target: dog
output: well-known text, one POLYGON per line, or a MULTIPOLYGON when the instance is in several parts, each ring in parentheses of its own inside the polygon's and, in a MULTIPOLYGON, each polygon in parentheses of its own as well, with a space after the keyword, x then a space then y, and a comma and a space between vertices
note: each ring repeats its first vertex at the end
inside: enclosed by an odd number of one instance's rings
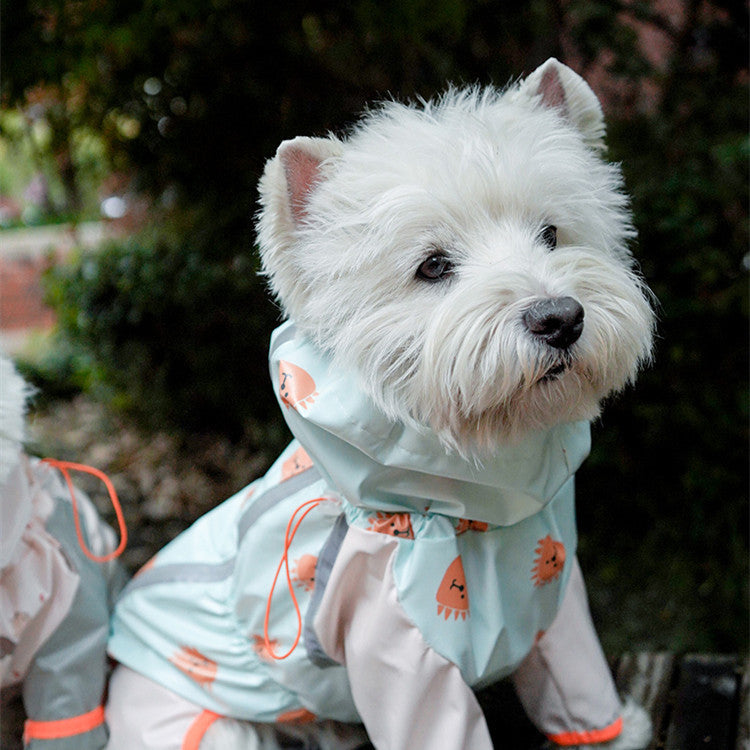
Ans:
POLYGON ((50 749, 76 746, 82 750, 101 750, 108 741, 103 704, 109 667, 105 651, 113 602, 125 583, 126 573, 115 558, 118 546, 113 531, 101 520, 91 500, 70 482, 70 470, 78 465, 57 461, 41 461, 25 454, 27 403, 33 392, 14 367, 12 360, 0 353, 0 519, 3 539, 0 554, 0 680, 6 700, 21 688, 27 720, 24 729, 25 747, 50 749))
POLYGON ((258 234, 263 270, 287 320, 270 340, 270 373, 276 397, 295 439, 266 475, 219 506, 156 555, 128 586, 116 609, 108 651, 119 663, 110 687, 111 750, 134 747, 280 747, 296 741, 307 747, 350 748, 365 742, 360 721, 375 748, 491 748, 491 738, 472 689, 510 675, 529 717, 557 745, 635 750, 648 744, 651 726, 643 709, 618 697, 590 619, 583 580, 575 555, 573 476, 589 451, 589 426, 606 398, 632 382, 651 356, 654 322, 652 299, 627 247, 634 233, 620 169, 604 159, 605 126, 599 102, 587 84, 569 68, 553 59, 502 92, 493 88, 450 89, 440 98, 414 106, 390 101, 368 112, 346 137, 298 138, 282 143, 261 177, 258 234))

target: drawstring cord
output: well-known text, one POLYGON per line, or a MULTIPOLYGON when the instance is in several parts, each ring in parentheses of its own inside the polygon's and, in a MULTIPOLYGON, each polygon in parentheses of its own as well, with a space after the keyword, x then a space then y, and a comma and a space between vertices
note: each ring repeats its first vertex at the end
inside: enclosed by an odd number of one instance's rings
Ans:
POLYGON ((127 543, 127 530, 122 509, 115 489, 108 476, 96 468, 81 464, 49 458, 45 458, 41 461, 59 470, 65 479, 70 493, 78 542, 84 554, 91 560, 98 563, 104 563, 116 558, 124 551, 127 543), (70 475, 71 470, 93 475, 102 481, 106 487, 116 515, 119 529, 120 539, 119 545, 114 551, 102 556, 95 555, 87 546, 83 535, 75 490, 70 475))
POLYGON ((297 646, 300 640, 302 632, 302 619, 299 605, 295 595, 289 568, 288 555, 289 549, 300 525, 308 513, 323 502, 327 498, 318 498, 302 503, 294 512, 290 518, 286 528, 283 554, 276 571, 267 601, 264 622, 264 644, 267 655, 276 660, 282 660, 290 656, 297 646), (288 589, 294 605, 298 624, 296 637, 292 646, 284 655, 278 655, 274 650, 269 635, 269 623, 272 599, 282 566, 285 567, 288 589), (292 530, 296 515, 304 508, 306 508, 295 524, 292 530))

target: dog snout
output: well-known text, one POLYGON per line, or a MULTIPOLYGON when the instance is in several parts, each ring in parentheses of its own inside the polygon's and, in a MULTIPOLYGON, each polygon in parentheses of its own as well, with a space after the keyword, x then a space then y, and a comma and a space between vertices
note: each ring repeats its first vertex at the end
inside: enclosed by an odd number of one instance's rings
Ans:
POLYGON ((541 299, 533 303, 525 312, 523 316, 523 321, 528 330, 535 336, 554 348, 563 349, 568 348, 577 341, 583 331, 584 309, 578 301, 571 297, 541 299))

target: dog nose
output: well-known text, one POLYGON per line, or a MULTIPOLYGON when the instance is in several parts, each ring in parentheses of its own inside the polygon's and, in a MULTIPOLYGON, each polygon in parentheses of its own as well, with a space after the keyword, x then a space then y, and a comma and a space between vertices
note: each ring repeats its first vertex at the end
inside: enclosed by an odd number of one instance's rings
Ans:
POLYGON ((523 321, 529 331, 549 345, 555 348, 564 349, 569 347, 579 339, 583 329, 584 309, 578 301, 571 297, 541 299, 531 305, 523 315, 523 321))

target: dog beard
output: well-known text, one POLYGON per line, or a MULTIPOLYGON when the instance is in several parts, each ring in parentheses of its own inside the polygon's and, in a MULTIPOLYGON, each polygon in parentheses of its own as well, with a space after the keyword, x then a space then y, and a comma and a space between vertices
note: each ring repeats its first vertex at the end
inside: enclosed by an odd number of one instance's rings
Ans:
POLYGON ((553 267, 550 274, 584 306, 585 320, 580 337, 570 347, 554 348, 537 339, 523 323, 524 314, 539 298, 540 290, 556 286, 551 280, 514 273, 477 274, 477 282, 457 279, 454 288, 422 312, 398 299, 389 304, 375 304, 366 312, 362 309, 345 324, 339 322, 323 338, 333 344, 335 367, 355 366, 364 390, 391 419, 429 426, 449 448, 462 454, 483 453, 499 442, 517 440, 530 432, 568 421, 596 418, 603 399, 633 381, 640 367, 651 358, 652 314, 648 292, 635 272, 580 248, 568 250, 559 260, 567 275, 564 285, 553 267))

